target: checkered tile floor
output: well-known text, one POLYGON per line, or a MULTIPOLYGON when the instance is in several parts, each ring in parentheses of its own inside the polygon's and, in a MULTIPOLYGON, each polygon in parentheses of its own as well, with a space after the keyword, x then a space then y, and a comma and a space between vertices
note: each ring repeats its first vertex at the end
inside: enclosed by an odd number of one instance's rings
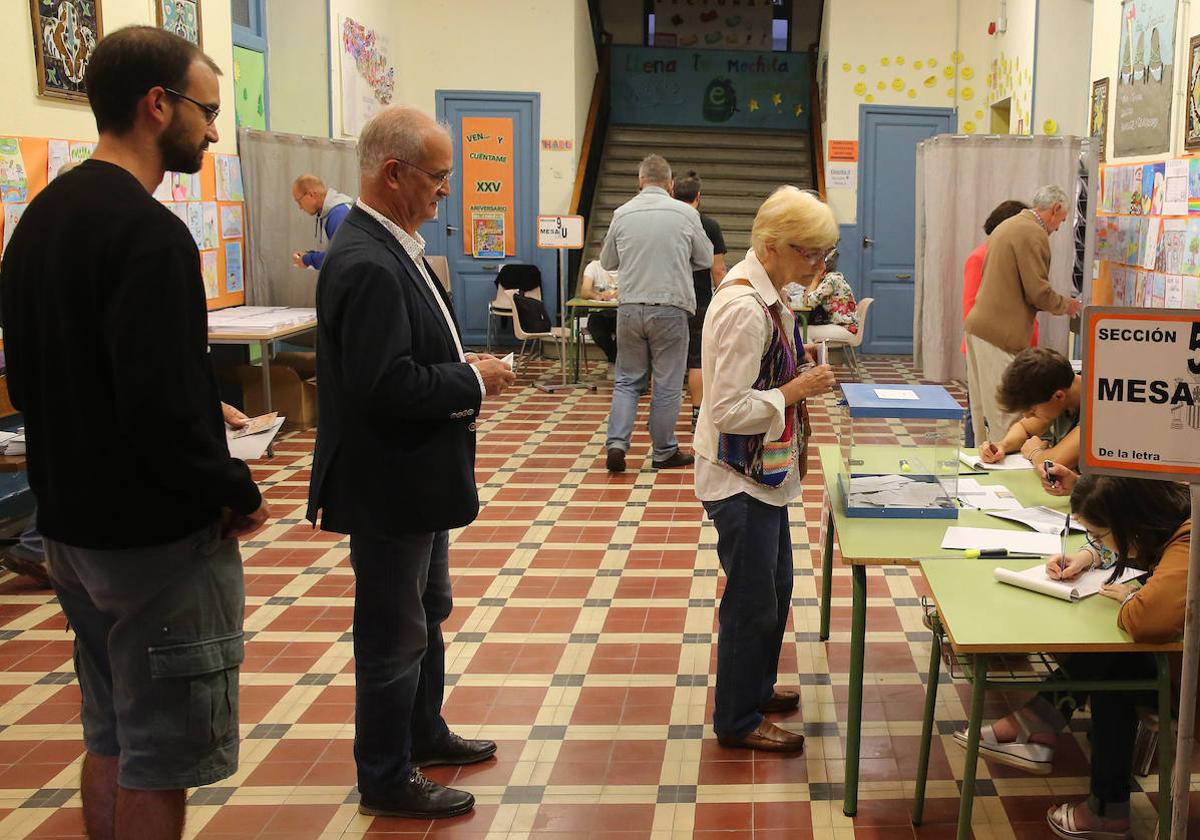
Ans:
MULTIPOLYGON (((484 506, 478 521, 454 534, 451 555, 456 607, 447 624, 447 718, 459 734, 497 739, 499 759, 476 767, 432 770, 430 776, 474 791, 479 803, 473 815, 438 823, 362 817, 355 812, 351 624, 353 585, 347 541, 302 522, 314 435, 295 434, 278 445, 274 458, 251 465, 278 518, 245 544, 247 653, 242 675, 242 762, 236 777, 191 793, 187 837, 309 839, 397 836, 441 838, 797 838, 938 838, 954 836, 963 755, 948 735, 965 720, 966 686, 940 692, 925 827, 914 830, 909 815, 929 648, 917 599, 925 591, 919 573, 899 567, 870 575, 861 804, 854 822, 841 815, 850 617, 850 579, 845 569, 835 570, 832 639, 818 642, 820 482, 814 474, 792 512, 796 570, 794 610, 780 665, 781 686, 801 689, 802 708, 778 722, 808 735, 804 755, 783 757, 720 749, 711 735, 711 712, 719 574, 714 531, 693 495, 691 471, 650 471, 644 413, 632 442, 629 473, 610 477, 602 464, 609 393, 599 368, 600 390, 544 394, 528 384, 552 372, 548 363, 531 363, 521 388, 487 405, 481 424, 477 475, 484 506)), ((0 578, 0 838, 80 838, 80 724, 69 637, 54 599, 11 576, 0 578)), ((981 764, 974 820, 976 838, 1050 838, 1042 816, 1050 804, 1086 793, 1086 721, 1061 739, 1055 775, 1044 779, 981 764)), ((894 358, 867 358, 866 378, 884 383, 917 381, 909 364, 894 358)), ((833 441, 832 398, 812 406, 818 442, 833 441)), ((1151 799, 1135 794, 1140 837, 1154 836, 1151 799)), ((1006 700, 989 701, 988 715, 1003 713, 1006 700)), ((687 421, 681 417, 680 439, 688 447, 687 421)))

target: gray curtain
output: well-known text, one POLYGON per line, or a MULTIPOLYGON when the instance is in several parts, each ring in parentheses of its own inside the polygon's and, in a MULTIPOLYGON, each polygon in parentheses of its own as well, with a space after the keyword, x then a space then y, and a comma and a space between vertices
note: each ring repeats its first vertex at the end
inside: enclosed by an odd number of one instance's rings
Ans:
MULTIPOLYGON (((986 239, 981 226, 994 207, 1006 198, 1030 202, 1038 186, 1057 183, 1073 199, 1076 193, 1081 144, 1078 137, 938 135, 919 144, 917 156, 914 358, 924 377, 934 381, 965 380, 965 359, 959 348, 963 337, 962 318, 963 267, 969 253, 986 239)), ((1071 276, 1075 257, 1074 233, 1075 211, 1073 206, 1067 219, 1051 239, 1050 284, 1062 294, 1074 295, 1071 276)), ((1039 316, 1041 345, 1067 352, 1069 320, 1043 313, 1039 316)))
POLYGON ((314 307, 317 271, 292 267, 291 253, 316 248, 315 220, 301 211, 292 200, 291 184, 298 175, 309 173, 317 175, 329 186, 352 197, 358 194, 359 176, 354 142, 241 128, 239 132, 239 146, 245 191, 246 225, 246 291, 248 304, 305 307, 314 307))

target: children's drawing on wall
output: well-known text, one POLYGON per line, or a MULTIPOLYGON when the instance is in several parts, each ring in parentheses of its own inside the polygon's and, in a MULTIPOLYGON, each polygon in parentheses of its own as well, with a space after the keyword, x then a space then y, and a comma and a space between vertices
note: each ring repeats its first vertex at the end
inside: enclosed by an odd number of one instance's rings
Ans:
POLYGON ((1109 79, 1105 78, 1094 81, 1092 86, 1091 103, 1089 121, 1089 135, 1097 145, 1098 160, 1103 163, 1106 159, 1108 114, 1109 100, 1109 79))
POLYGON ((215 202, 202 202, 203 234, 201 247, 205 249, 214 249, 219 247, 217 206, 215 202))
POLYGON ((28 195, 28 180, 19 143, 16 138, 6 137, 0 137, 0 201, 7 202, 26 202, 28 195))
POLYGON ((16 227, 29 204, 27 203, 4 203, 3 222, 3 238, 0 242, 0 255, 6 249, 16 227))
POLYGON ((1188 52, 1189 58, 1185 103, 1186 111, 1186 118, 1184 134, 1184 148, 1191 150, 1200 148, 1200 34, 1190 39, 1188 52))
POLYGON ((243 208, 239 206, 228 206, 222 205, 220 209, 220 224, 221 238, 226 239, 241 238, 243 234, 243 208))
POLYGON ((206 299, 213 299, 220 295, 220 274, 218 264, 218 254, 215 250, 201 251, 201 267, 206 299))
POLYGON ((1170 116, 1175 60, 1174 49, 1177 0, 1123 0, 1121 7, 1118 85, 1115 93, 1114 154, 1119 157, 1144 154, 1157 154, 1169 151, 1170 116))
POLYGON ((242 246, 240 241, 225 243, 225 275, 226 279, 225 288, 226 293, 243 292, 244 285, 242 255, 242 246))
POLYGON ((203 247, 204 237, 204 218, 203 205, 198 202, 187 203, 187 222, 190 233, 198 249, 203 247))
POLYGON ((215 155, 214 160, 216 175, 216 192, 218 201, 244 201, 244 194, 242 176, 240 168, 240 160, 237 156, 227 155, 215 155))

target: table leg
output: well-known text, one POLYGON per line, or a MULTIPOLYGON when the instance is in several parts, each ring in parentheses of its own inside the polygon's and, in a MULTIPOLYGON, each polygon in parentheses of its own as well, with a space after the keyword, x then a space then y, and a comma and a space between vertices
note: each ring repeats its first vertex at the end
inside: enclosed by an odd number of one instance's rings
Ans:
MULTIPOLYGON (((272 400, 270 380, 270 362, 269 353, 270 347, 269 342, 265 341, 259 341, 262 370, 262 381, 264 405, 264 413, 269 414, 272 410, 272 400)), ((267 446, 267 458, 273 457, 273 442, 267 446)))
POLYGON ((921 740, 916 780, 912 821, 917 827, 922 824, 928 770, 940 672, 941 654, 941 636, 940 629, 935 620, 932 634, 931 651, 921 740))
POLYGON ((1170 722, 1172 718, 1172 689, 1167 655, 1159 652, 1156 657, 1158 684, 1158 704, 1159 726, 1158 761, 1159 766, 1158 793, 1159 828, 1157 836, 1161 838, 1171 837, 1172 807, 1171 798, 1175 740, 1170 722))
POLYGON ((832 583, 833 547, 835 538, 833 513, 831 505, 827 501, 825 515, 826 519, 824 533, 824 540, 822 548, 822 588, 820 610, 820 628, 819 637, 820 641, 828 641, 830 634, 832 583))
POLYGON ((579 382, 582 364, 582 348, 579 309, 572 309, 572 319, 571 336, 573 344, 573 356, 574 374, 573 381, 579 382))
POLYGON ((964 770, 960 798, 960 807, 957 834, 958 840, 968 840, 971 836, 971 822, 978 757, 978 751, 987 678, 988 658, 987 654, 975 654, 972 660, 972 677, 973 687, 964 770))
POLYGON ((866 594, 866 567, 861 565, 852 565, 852 619, 846 752, 845 782, 843 812, 848 817, 854 817, 857 811, 863 686, 865 658, 866 594))

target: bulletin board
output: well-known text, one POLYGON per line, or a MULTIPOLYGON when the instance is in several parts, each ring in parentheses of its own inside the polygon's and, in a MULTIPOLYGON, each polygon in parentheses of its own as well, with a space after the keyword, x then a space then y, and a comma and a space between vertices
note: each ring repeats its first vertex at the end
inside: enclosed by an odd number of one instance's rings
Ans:
POLYGON ((1147 308, 1200 309, 1200 158, 1180 158, 1156 163, 1106 165, 1101 168, 1101 190, 1096 222, 1096 239, 1091 304, 1147 308))
MULTIPOLYGON (((245 304, 245 227, 244 196, 239 158, 235 155, 216 155, 205 152, 201 171, 195 175, 168 172, 154 195, 187 225, 200 251, 201 268, 209 310, 245 304)), ((0 137, 0 202, 3 206, 3 217, 0 221, 0 254, 8 241, 24 209, 66 162, 90 157, 95 144, 91 142, 29 137, 0 137)))

